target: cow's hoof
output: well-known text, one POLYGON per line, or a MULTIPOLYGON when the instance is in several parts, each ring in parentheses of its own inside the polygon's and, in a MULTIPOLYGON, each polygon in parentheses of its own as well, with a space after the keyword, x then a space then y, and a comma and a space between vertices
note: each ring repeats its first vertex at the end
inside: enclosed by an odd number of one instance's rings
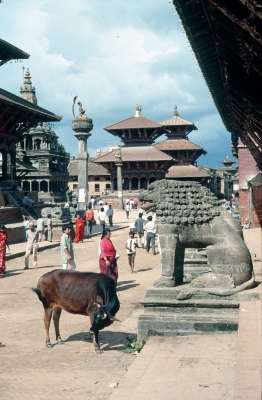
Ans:
POLYGON ((96 354, 101 354, 104 352, 100 349, 97 349, 95 350, 96 354))
POLYGON ((52 348, 53 346, 50 342, 46 342, 46 347, 48 348, 52 348))
POLYGON ((62 345, 66 343, 62 340, 59 340, 56 342, 60 345, 62 345))

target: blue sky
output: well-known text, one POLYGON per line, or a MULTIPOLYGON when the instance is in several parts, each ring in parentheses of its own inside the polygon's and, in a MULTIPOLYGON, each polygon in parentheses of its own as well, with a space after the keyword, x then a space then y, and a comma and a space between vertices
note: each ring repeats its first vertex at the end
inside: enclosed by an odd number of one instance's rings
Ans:
POLYGON ((17 95, 23 82, 22 77, 22 67, 29 68, 36 91, 39 106, 43 107, 63 117, 61 123, 56 123, 54 128, 60 139, 72 156, 77 156, 77 142, 71 129, 73 96, 77 93, 89 118, 93 118, 94 128, 88 142, 89 153, 93 157, 97 149, 106 150, 109 143, 118 143, 117 139, 102 129, 116 122, 134 115, 136 103, 142 104, 142 115, 157 122, 172 117, 174 104, 176 104, 181 117, 195 123, 199 130, 189 134, 189 140, 204 147, 208 154, 199 158, 198 163, 215 167, 220 166, 219 161, 228 154, 232 159, 230 148, 230 135, 225 129, 194 56, 173 5, 166 0, 133 0, 129 2, 121 0, 33 0, 5 0, 0 6, 0 37, 30 54, 29 60, 9 63, 0 68, 1 87, 17 95))

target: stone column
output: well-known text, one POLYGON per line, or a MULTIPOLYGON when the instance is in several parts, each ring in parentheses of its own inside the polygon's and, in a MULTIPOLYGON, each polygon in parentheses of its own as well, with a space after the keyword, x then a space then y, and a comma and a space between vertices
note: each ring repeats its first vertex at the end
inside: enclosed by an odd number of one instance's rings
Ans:
POLYGON ((10 153, 11 161, 11 175, 10 179, 14 181, 16 181, 16 152, 14 151, 10 153))
POLYGON ((26 151, 27 150, 26 147, 26 138, 25 136, 23 140, 24 142, 24 150, 26 151))
POLYGON ((2 180, 5 181, 7 180, 8 171, 7 170, 7 152, 4 150, 2 150, 2 180))
POLYGON ((123 196, 122 179, 122 169, 123 163, 121 159, 118 159, 115 163, 115 164, 117 168, 117 181, 118 199, 118 206, 119 210, 123 210, 123 196))
POLYGON ((91 135, 89 132, 93 129, 93 125, 92 120, 83 115, 79 115, 79 117, 72 120, 72 129, 76 132, 74 135, 78 141, 78 211, 81 216, 83 216, 83 213, 86 211, 88 203, 88 161, 87 140, 91 135))

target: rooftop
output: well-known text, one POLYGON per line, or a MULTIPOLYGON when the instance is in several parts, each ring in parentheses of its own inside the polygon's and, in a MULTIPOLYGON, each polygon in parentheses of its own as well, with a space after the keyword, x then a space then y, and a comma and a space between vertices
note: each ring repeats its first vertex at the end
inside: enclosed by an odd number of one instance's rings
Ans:
MULTIPOLYGON (((121 149, 122 162, 129 161, 172 161, 172 157, 171 157, 159 150, 153 146, 138 146, 134 147, 124 146, 121 149)), ((95 159, 94 162, 97 163, 114 162, 117 160, 116 155, 118 150, 116 149, 102 156, 95 159)))
POLYGON ((11 60, 18 59, 27 59, 31 56, 29 54, 14 46, 7 42, 2 39, 0 39, 0 66, 11 60))
POLYGON ((207 152, 201 147, 191 142, 186 139, 167 139, 165 140, 154 144, 154 147, 162 151, 167 150, 201 150, 205 153, 207 152))
POLYGON ((1 107, 1 103, 4 104, 13 106, 15 108, 24 110, 38 116, 39 117, 41 117, 41 121, 46 121, 44 122, 51 121, 60 121, 62 117, 59 116, 51 112, 32 103, 25 100, 20 97, 13 94, 5 90, 0 88, 0 109, 1 107))
POLYGON ((210 177, 210 174, 192 165, 188 165, 184 166, 171 166, 166 174, 166 178, 206 178, 210 177))

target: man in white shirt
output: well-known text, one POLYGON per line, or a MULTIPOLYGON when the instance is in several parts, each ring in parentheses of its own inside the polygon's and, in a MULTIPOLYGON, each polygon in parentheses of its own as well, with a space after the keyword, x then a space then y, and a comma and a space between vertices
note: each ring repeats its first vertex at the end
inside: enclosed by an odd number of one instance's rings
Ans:
POLYGON ((107 211, 109 208, 106 202, 104 206, 103 209, 104 207, 104 212, 107 213, 107 211))
POLYGON ((98 213, 97 217, 100 222, 100 224, 102 232, 103 232, 103 231, 105 228, 106 221, 107 219, 107 215, 104 211, 104 209, 105 208, 101 207, 101 211, 98 213))
POLYGON ((156 227, 155 223, 152 222, 152 216, 148 216, 148 221, 145 226, 144 228, 147 233, 146 240, 146 250, 149 254, 150 247, 150 243, 151 243, 153 255, 154 255, 158 254, 155 251, 155 236, 157 236, 156 231, 157 228, 156 227))
POLYGON ((129 219, 130 208, 131 210, 129 203, 126 203, 125 207, 126 215, 127 219, 129 219))

